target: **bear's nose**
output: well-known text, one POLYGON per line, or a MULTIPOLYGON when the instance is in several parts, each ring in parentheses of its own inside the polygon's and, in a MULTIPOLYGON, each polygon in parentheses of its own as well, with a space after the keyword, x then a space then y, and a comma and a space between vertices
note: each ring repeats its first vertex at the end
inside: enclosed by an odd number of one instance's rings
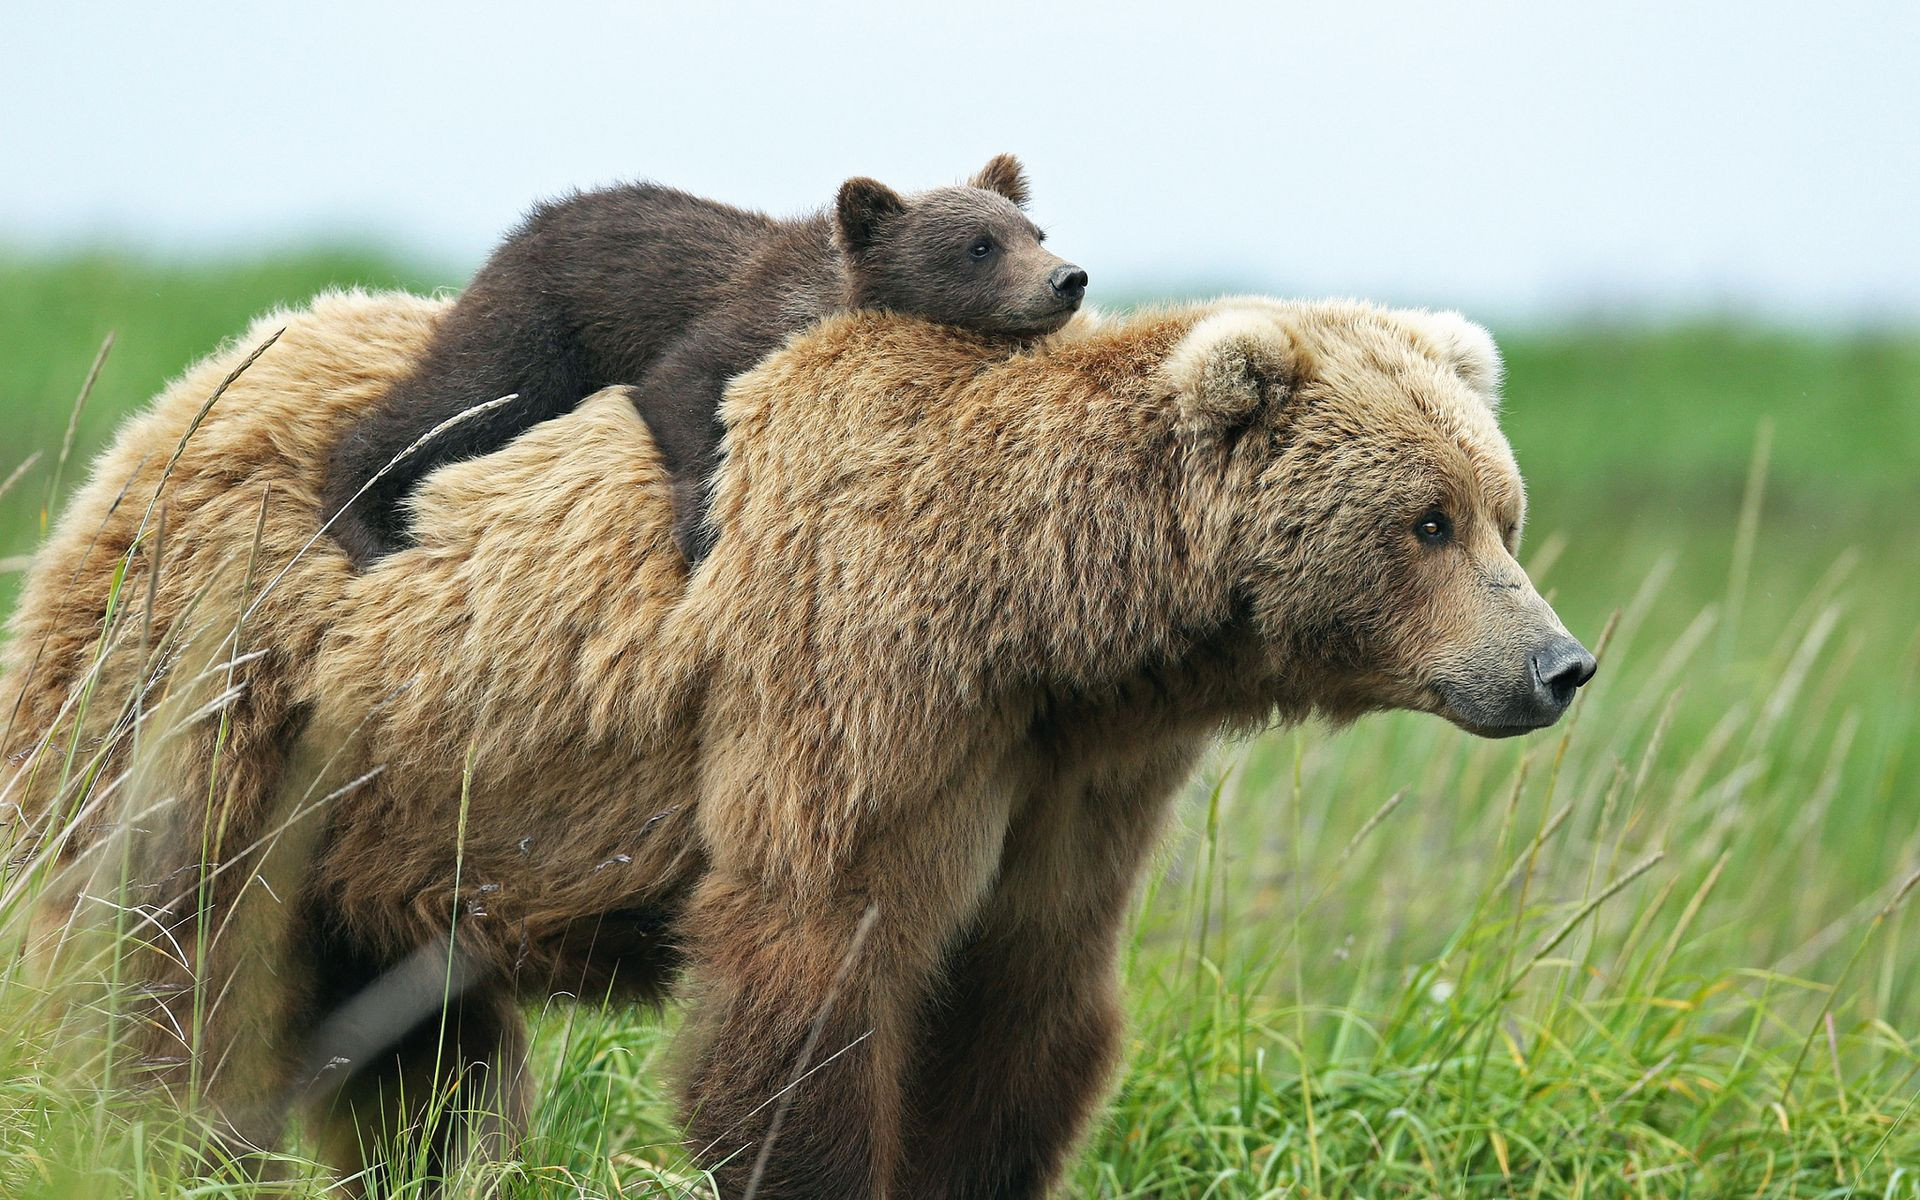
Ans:
POLYGON ((1592 678, 1597 668, 1596 660, 1578 640, 1563 635, 1532 655, 1532 666, 1537 680, 1556 707, 1563 708, 1570 703, 1574 692, 1592 678))
POLYGON ((1050 283, 1053 291, 1062 298, 1078 301, 1084 295, 1088 282, 1088 275, 1085 270, 1071 264, 1067 264, 1055 269, 1050 276, 1050 283))

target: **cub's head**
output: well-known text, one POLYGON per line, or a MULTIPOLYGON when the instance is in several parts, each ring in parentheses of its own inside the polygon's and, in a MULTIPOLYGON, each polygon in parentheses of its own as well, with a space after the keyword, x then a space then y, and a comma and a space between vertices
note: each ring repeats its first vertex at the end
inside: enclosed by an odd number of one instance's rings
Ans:
POLYGON ((1515 559, 1526 507, 1521 477, 1496 420, 1501 363, 1489 334, 1456 314, 1383 309, 1357 304, 1296 304, 1253 300, 1225 303, 1195 324, 1166 362, 1183 436, 1224 473, 1215 526, 1235 592, 1267 651, 1268 686, 1281 702, 1341 719, 1383 707, 1433 712, 1480 736, 1509 736, 1552 725, 1595 671, 1595 661, 1538 593, 1515 559))
POLYGON ((1029 193, 1024 171, 1012 155, 999 155, 967 183, 903 196, 873 179, 853 178, 840 187, 834 214, 836 242, 845 257, 853 307, 884 309, 989 333, 1040 335, 1060 328, 1079 307, 1087 286, 1087 272, 1044 249, 1044 234, 1022 211, 1029 193))

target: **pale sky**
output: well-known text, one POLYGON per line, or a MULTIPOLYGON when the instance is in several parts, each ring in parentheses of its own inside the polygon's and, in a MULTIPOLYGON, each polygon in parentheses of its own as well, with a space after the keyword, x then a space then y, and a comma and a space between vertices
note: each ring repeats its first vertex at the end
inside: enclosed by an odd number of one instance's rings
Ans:
POLYGON ((577 186, 643 176, 778 214, 818 207, 846 175, 872 174, 905 189, 958 180, 1002 149, 1026 159, 1050 245, 1090 269, 1094 296, 1213 287, 1439 304, 1503 320, 1608 313, 1720 312, 1828 322, 1920 320, 1920 2, 1913 0, 1705 0, 1699 3, 1347 3, 771 4, 333 0, 328 4, 12 2, 0 25, 0 245, 28 249, 102 239, 158 252, 246 254, 305 240, 371 240, 419 259, 469 269, 533 199, 577 186))

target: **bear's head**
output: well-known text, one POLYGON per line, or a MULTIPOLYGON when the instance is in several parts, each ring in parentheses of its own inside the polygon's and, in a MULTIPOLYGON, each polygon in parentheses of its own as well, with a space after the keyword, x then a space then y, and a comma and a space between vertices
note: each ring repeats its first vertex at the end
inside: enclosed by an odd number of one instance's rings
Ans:
POLYGON ((1490 335, 1458 314, 1251 300, 1226 303, 1194 324, 1165 362, 1183 435, 1223 470, 1217 539, 1237 601, 1253 622, 1275 676, 1270 687, 1338 720, 1386 707, 1433 712, 1478 735, 1507 736, 1552 725, 1595 670, 1595 659, 1565 628, 1515 560, 1526 506, 1521 477, 1496 420, 1501 363, 1490 335))
POLYGON ((872 179, 854 177, 841 186, 834 211, 835 239, 846 261, 851 306, 909 314, 982 332, 1028 336, 1049 333, 1063 325, 1079 307, 1087 286, 1087 272, 1044 249, 1044 234, 1022 211, 1030 192, 1022 168, 1012 155, 995 156, 967 185, 944 187, 904 196, 872 179))

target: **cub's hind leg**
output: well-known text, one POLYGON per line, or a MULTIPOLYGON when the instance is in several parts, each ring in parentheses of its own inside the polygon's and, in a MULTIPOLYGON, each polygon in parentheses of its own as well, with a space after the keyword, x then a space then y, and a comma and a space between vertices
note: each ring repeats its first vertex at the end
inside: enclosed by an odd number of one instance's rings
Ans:
POLYGON ((590 390, 577 343, 559 315, 536 303, 490 304, 478 284, 448 313, 420 361, 391 387, 333 449, 324 481, 320 516, 357 568, 363 569, 382 556, 412 544, 405 503, 421 479, 439 466, 496 451, 532 425, 570 411, 590 390), (470 409, 510 395, 516 399, 466 418, 402 456, 422 435, 470 409))

